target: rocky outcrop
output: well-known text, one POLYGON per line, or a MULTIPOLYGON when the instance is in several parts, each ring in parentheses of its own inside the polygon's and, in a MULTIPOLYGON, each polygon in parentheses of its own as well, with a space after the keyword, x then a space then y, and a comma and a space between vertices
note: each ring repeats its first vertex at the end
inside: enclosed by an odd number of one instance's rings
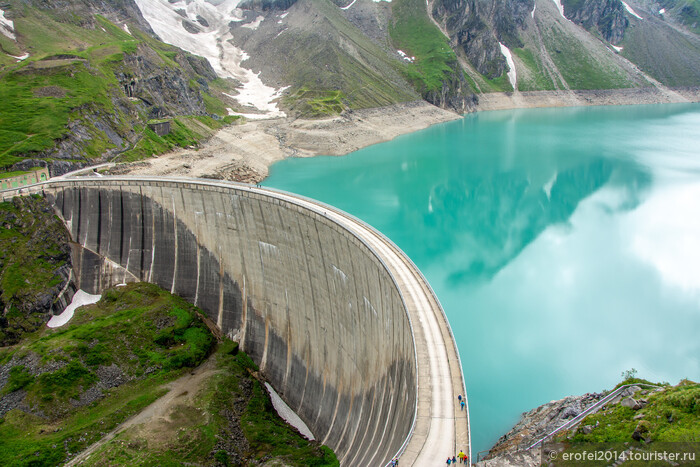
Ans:
MULTIPOLYGON (((48 165, 51 176, 56 176, 113 158, 121 153, 134 147, 143 138, 143 129, 150 119, 186 115, 208 115, 203 94, 210 91, 209 84, 218 77, 209 62, 205 59, 156 41, 153 32, 133 0, 106 0, 95 2, 80 0, 63 0, 56 2, 37 0, 27 0, 28 7, 21 9, 10 4, 8 14, 17 19, 21 17, 46 17, 57 23, 70 25, 71 36, 66 40, 84 41, 87 46, 104 47, 102 43, 90 43, 89 33, 83 39, 75 26, 88 30, 108 27, 96 15, 107 18, 117 26, 130 26, 135 45, 120 43, 104 50, 111 55, 106 59, 98 54, 78 55, 69 52, 48 56, 10 72, 23 81, 30 82, 34 79, 61 81, 76 76, 89 76, 94 85, 93 98, 84 100, 70 109, 70 115, 62 131, 51 134, 52 145, 47 144, 45 139, 38 145, 28 145, 25 151, 12 154, 33 161, 30 165, 48 165), (136 34, 136 27, 147 34, 136 34)), ((34 98, 63 99, 83 93, 83 89, 55 85, 34 89, 34 98)), ((19 170, 24 164, 20 162, 12 167, 19 170)), ((32 54, 40 56, 42 51, 38 49, 32 54)))
POLYGON ((3 235, 0 239, 0 346, 11 345, 19 341, 24 333, 35 331, 47 321, 53 313, 62 311, 69 302, 75 290, 72 280, 69 235, 61 221, 54 215, 53 210, 44 199, 33 197, 15 197, 11 203, 3 203, 0 208, 0 224, 3 230, 3 235))
POLYGON ((273 10, 285 10, 295 4, 297 0, 244 0, 237 6, 240 8, 246 10, 266 11, 273 10))
POLYGON ((49 10, 56 19, 93 29, 97 26, 94 15, 98 14, 117 24, 128 23, 134 24, 143 31, 155 37, 155 34, 148 23, 143 17, 140 10, 133 0, 99 0, 95 1, 89 0, 25 0, 29 5, 42 10, 49 10))
POLYGON ((150 118, 158 118, 168 115, 203 115, 207 113, 200 90, 208 91, 208 83, 217 78, 216 74, 207 60, 181 51, 176 54, 174 60, 180 67, 165 66, 162 60, 154 50, 144 44, 140 44, 135 53, 125 54, 122 67, 115 75, 129 97, 140 99, 142 106, 148 111, 150 118), (190 82, 193 78, 199 88, 191 86, 190 82))
POLYGON ((526 27, 525 20, 532 10, 535 0, 511 0, 483 2, 472 0, 436 0, 433 4, 432 14, 435 20, 443 26, 450 38, 453 47, 462 52, 478 72, 490 78, 500 77, 506 70, 506 61, 500 49, 499 41, 510 48, 523 47, 518 31, 526 27))
POLYGON ((625 30, 629 24, 624 12, 624 7, 619 0, 585 0, 581 2, 568 0, 562 1, 565 16, 575 23, 580 25, 589 30, 596 30, 609 42, 613 44, 619 44, 623 39, 625 30))
POLYGON ((506 62, 500 50, 497 38, 478 10, 478 3, 473 0, 436 0, 433 4, 432 14, 434 19, 441 24, 449 36, 453 48, 459 52, 463 53, 472 65, 482 74, 490 78, 500 77, 506 69, 506 62))
POLYGON ((521 451, 550 433, 565 423, 579 415, 589 407, 601 400, 606 395, 602 393, 588 393, 582 396, 569 396, 563 399, 550 402, 523 414, 519 422, 505 435, 501 437, 488 454, 487 459, 508 455, 521 451))
POLYGON ((425 100, 438 107, 455 111, 459 113, 466 113, 474 110, 478 102, 477 96, 472 93, 463 75, 462 71, 456 62, 453 67, 453 72, 448 79, 444 81, 441 89, 424 92, 422 96, 425 100))

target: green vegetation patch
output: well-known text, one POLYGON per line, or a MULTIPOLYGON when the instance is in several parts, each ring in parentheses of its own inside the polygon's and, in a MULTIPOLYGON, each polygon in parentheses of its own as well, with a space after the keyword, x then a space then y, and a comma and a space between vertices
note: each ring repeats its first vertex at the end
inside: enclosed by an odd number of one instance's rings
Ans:
POLYGON ((112 98, 118 84, 114 75, 114 67, 122 60, 124 52, 135 51, 136 43, 133 38, 103 18, 96 18, 99 26, 93 29, 80 27, 80 21, 58 21, 45 12, 26 6, 15 20, 15 26, 25 45, 32 53, 30 58, 19 63, 6 64, 1 71, 0 80, 0 167, 4 167, 51 148, 69 132, 68 123, 81 118, 90 132, 95 132, 96 139, 85 142, 83 157, 97 157, 112 144, 90 123, 89 115, 113 115, 115 111, 112 98))
MULTIPOLYGON (((197 147, 202 140, 213 135, 217 130, 226 124, 230 124, 241 118, 237 116, 228 116, 221 120, 216 120, 207 116, 190 116, 171 119, 170 131, 167 135, 159 136, 147 126, 142 130, 142 137, 133 148, 122 153, 118 158, 118 162, 132 162, 156 155, 160 155, 177 147, 197 147)), ((151 121, 148 123, 157 123, 160 121, 151 121)))
POLYGON ((390 26, 390 35, 396 48, 415 58, 414 64, 406 64, 402 71, 408 80, 424 95, 429 92, 441 89, 444 82, 448 81, 457 65, 457 57, 449 45, 448 40, 429 18, 425 3, 421 0, 396 0, 391 3, 395 22, 390 26))
POLYGON ((47 321, 53 302, 68 276, 68 272, 61 269, 70 265, 69 235, 61 221, 55 215, 48 203, 39 196, 15 197, 11 202, 0 203, 0 292, 0 311, 5 310, 0 319, 0 346, 15 344, 26 333, 34 332, 47 321))
MULTIPOLYGON (((559 435, 557 441, 564 444, 567 453, 581 453, 595 446, 597 450, 608 445, 610 450, 617 449, 618 453, 626 450, 643 451, 669 450, 674 447, 684 452, 688 448, 700 455, 698 444, 700 437, 700 384, 685 379, 675 386, 661 383, 661 390, 640 386, 642 390, 635 393, 631 396, 634 400, 642 402, 637 410, 620 404, 609 404, 597 413, 587 416, 574 431, 559 435)), ((631 376, 620 384, 649 384, 648 381, 631 376)), ((641 463, 626 463, 622 465, 667 465, 662 463, 657 464, 641 463)), ((593 463, 579 465, 601 465, 593 463)))
POLYGON ((47 328, 26 338, 21 344, 3 352, 1 361, 10 366, 9 377, 2 390, 4 397, 15 402, 0 421, 0 465, 55 465, 65 461, 99 439, 107 432, 164 394, 163 384, 181 375, 183 369, 197 366, 209 355, 214 344, 214 338, 201 320, 195 307, 151 284, 139 283, 106 291, 98 304, 81 308, 68 325, 54 329, 47 328))
POLYGON ((554 82, 545 74, 543 67, 540 66, 540 62, 536 59, 532 51, 527 48, 518 48, 511 50, 520 60, 527 69, 527 73, 518 72, 518 90, 523 91, 548 90, 555 90, 554 82))
POLYGON ((31 173, 42 169, 42 167, 36 167, 29 170, 23 171, 22 171, 0 172, 0 179, 2 179, 14 177, 31 173))
POLYGON ((633 85, 628 79, 626 74, 616 65, 609 61, 601 63, 574 39, 562 33, 556 28, 542 30, 545 46, 551 58, 571 89, 578 90, 609 89, 627 88, 633 85))
MULTIPOLYGON (((67 145, 81 162, 102 158, 107 151, 131 148, 125 159, 132 160, 163 152, 174 146, 189 145, 212 133, 220 124, 193 128, 185 122, 176 128, 172 136, 161 141, 145 131, 146 115, 139 103, 128 99, 118 78, 138 74, 125 58, 137 54, 145 58, 151 72, 170 74, 190 74, 190 89, 194 96, 201 95, 208 111, 221 117, 224 123, 231 122, 222 103, 196 81, 208 79, 197 73, 208 73, 197 67, 198 59, 173 46, 161 42, 134 28, 132 36, 102 16, 80 17, 74 11, 82 11, 76 6, 70 6, 64 10, 44 10, 30 6, 12 5, 15 24, 23 49, 30 52, 30 58, 18 63, 1 53, 0 70, 0 167, 7 167, 28 157, 49 158, 46 153, 56 146, 56 142, 70 139, 67 145), (137 136, 133 128, 144 130, 142 145, 133 148, 137 136), (104 127, 109 127, 115 137, 109 138, 104 127)), ((4 39, 0 39, 0 46, 7 50, 4 39)), ((148 101, 151 91, 144 91, 148 101)))
POLYGON ((284 100, 291 107, 308 117, 318 117, 341 114, 347 107, 347 101, 343 92, 338 90, 334 91, 312 90, 305 86, 303 86, 284 100))
POLYGON ((113 112, 113 107, 109 95, 109 83, 102 74, 87 66, 86 61, 76 60, 59 60, 49 66, 45 63, 36 62, 0 77, 0 146, 0 166, 6 166, 27 156, 48 149, 54 145, 54 140, 59 139, 69 131, 67 125, 77 110, 113 112), (65 90, 64 97, 45 97, 35 90, 57 88, 65 90))
POLYGON ((129 428, 90 456, 86 465, 251 465, 338 466, 338 460, 330 449, 315 442, 310 442, 279 418, 264 387, 257 378, 257 367, 247 355, 239 351, 236 343, 226 340, 220 345, 210 361, 212 365, 210 373, 199 388, 189 388, 197 394, 187 401, 180 402, 167 413, 168 422, 160 422, 155 430, 151 425, 129 428))

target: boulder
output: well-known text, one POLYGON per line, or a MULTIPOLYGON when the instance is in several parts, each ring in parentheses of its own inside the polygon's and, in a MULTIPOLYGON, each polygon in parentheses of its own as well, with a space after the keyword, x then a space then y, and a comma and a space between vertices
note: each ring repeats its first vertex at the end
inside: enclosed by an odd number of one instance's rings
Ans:
POLYGON ((620 401, 620 405, 624 407, 634 408, 637 404, 637 401, 631 397, 626 397, 620 401))
POLYGON ((632 437, 635 441, 639 441, 644 440, 645 442, 649 442, 649 429, 650 425, 649 422, 642 420, 637 425, 634 432, 633 431, 632 437))

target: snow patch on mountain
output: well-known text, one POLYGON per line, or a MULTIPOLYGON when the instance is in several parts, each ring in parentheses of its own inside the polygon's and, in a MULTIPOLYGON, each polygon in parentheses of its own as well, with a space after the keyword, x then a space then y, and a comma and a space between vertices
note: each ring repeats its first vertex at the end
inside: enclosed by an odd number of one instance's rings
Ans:
POLYGON ((564 14, 564 10, 561 0, 553 0, 558 9, 560 13, 563 18, 567 19, 565 15, 564 14))
POLYGON ((625 8, 628 12, 629 13, 639 19, 642 20, 643 18, 634 11, 626 2, 621 0, 621 2, 625 8))
POLYGON ((0 33, 13 40, 16 40, 16 37, 14 33, 14 25, 13 21, 6 19, 4 15, 6 13, 0 9, 0 33))
POLYGON ((412 63, 414 62, 415 58, 414 56, 410 56, 410 58, 404 51, 400 50, 397 50, 397 52, 404 60, 409 62, 412 63))
POLYGON ((284 89, 277 89, 265 85, 257 74, 241 65, 249 56, 241 49, 232 44, 233 37, 229 23, 243 21, 243 12, 237 7, 241 0, 218 0, 213 3, 202 0, 177 0, 172 3, 167 0, 135 0, 144 17, 161 40, 207 59, 220 77, 237 79, 241 84, 237 96, 231 96, 243 106, 251 106, 260 111, 264 112, 266 117, 278 117, 286 115, 274 103, 284 89), (183 11, 188 19, 197 23, 200 32, 194 33, 187 31, 183 25, 184 18, 176 11, 183 11), (197 20, 202 17, 206 23, 197 20))
POLYGON ((514 91, 516 90, 517 81, 517 77, 515 65, 512 56, 511 52, 508 47, 503 44, 499 42, 500 49, 506 60, 509 70, 507 74, 514 91))

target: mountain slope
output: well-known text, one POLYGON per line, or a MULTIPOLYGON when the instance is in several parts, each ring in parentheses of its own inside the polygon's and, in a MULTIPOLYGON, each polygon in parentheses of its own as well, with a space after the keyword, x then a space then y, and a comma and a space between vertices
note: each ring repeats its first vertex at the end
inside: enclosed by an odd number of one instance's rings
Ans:
POLYGON ((39 0, 10 0, 0 7, 0 169, 22 170, 37 164, 48 164, 53 176, 91 163, 110 159, 133 160, 180 146, 193 146, 239 115, 254 118, 286 117, 317 118, 359 109, 382 107, 423 99, 435 105, 461 113, 476 109, 479 94, 503 91, 557 91, 629 89, 658 89, 662 95, 682 99, 667 88, 700 86, 700 39, 698 32, 698 0, 427 0, 395 0, 391 2, 367 0, 123 0, 46 2, 39 0), (170 135, 157 135, 147 125, 170 119, 170 135))
MULTIPOLYGON (((142 140, 170 145, 145 128, 150 119, 177 116, 225 114, 224 106, 219 103, 209 85, 215 83, 216 75, 207 61, 161 42, 148 35, 149 26, 137 13, 132 2, 106 2, 96 7, 86 2, 71 2, 58 6, 54 3, 13 1, 4 7, 5 30, 0 45, 4 53, 0 53, 0 167, 7 168, 28 159, 27 163, 13 166, 17 170, 27 165, 48 164, 54 176, 95 161, 105 160, 133 148, 142 140), (121 28, 99 13, 109 14, 113 19, 130 18, 121 28)), ((175 133, 190 145, 213 131, 221 124, 195 125, 183 121, 182 128, 175 123, 175 133)))

